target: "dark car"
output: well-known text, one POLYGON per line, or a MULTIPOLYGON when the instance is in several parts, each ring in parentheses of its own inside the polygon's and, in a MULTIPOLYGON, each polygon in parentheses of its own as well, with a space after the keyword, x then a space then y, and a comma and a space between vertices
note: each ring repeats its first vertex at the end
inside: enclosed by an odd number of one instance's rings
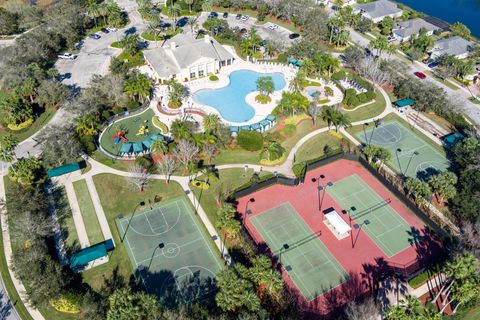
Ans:
POLYGON ((240 20, 242 16, 241 14, 237 14, 235 18, 238 20, 240 20))
POLYGON ((414 72, 414 75, 419 78, 423 80, 424 79, 427 77, 424 73, 417 71, 418 72, 414 72))
POLYGON ((266 46, 267 42, 268 44, 267 40, 264 40, 260 41, 259 45, 263 47, 266 46))
POLYGON ((299 37, 300 35, 297 33, 293 33, 289 35, 289 39, 295 39, 299 37))
POLYGON ((110 33, 108 32, 110 31, 106 28, 102 28, 101 31, 102 32, 106 34, 110 33))
POLYGON ((177 27, 184 27, 188 22, 188 17, 183 17, 179 19, 176 24, 177 27))
POLYGON ((165 22, 161 22, 159 26, 161 27, 159 28, 165 28, 163 29, 171 27, 171 23, 165 22))
POLYGON ((208 17, 208 18, 212 19, 213 18, 217 18, 218 17, 218 13, 214 12, 211 12, 208 17))
POLYGON ((97 40, 101 38, 101 36, 95 33, 93 35, 92 33, 89 37, 93 39, 97 40))
POLYGON ((228 12, 224 12, 223 14, 223 18, 225 19, 228 18, 229 14, 228 12))
POLYGON ((439 63, 435 61, 430 63, 429 62, 428 67, 433 69, 434 68, 438 66, 439 64, 439 63))

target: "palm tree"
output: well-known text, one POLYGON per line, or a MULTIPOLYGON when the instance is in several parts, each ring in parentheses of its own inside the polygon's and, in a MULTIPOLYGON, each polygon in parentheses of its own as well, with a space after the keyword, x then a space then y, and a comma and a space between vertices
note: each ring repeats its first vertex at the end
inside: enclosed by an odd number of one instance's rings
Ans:
POLYGON ((107 24, 106 17, 107 17, 109 13, 111 8, 109 8, 109 6, 107 2, 103 2, 98 5, 98 10, 99 16, 101 16, 102 17, 104 22, 104 26, 108 25, 107 24))
POLYGON ((75 131, 81 136, 87 135, 88 136, 92 136, 96 134, 97 134, 100 123, 97 117, 92 114, 86 114, 76 120, 76 124, 75 131))
MULTIPOLYGON (((174 4, 168 8, 168 15, 173 19, 173 23, 172 26, 174 32, 176 29, 176 24, 178 19, 181 15, 181 8, 179 4, 174 4)), ((173 1, 172 2, 173 4, 173 1)))
POLYGON ((15 149, 18 144, 18 140, 10 134, 0 138, 0 161, 5 162, 10 162, 14 160, 15 158, 15 149))
POLYGON ((340 46, 345 46, 348 44, 349 36, 349 32, 346 30, 342 30, 334 34, 333 38, 333 42, 334 42, 336 47, 338 48, 340 46))
POLYGON ((222 229, 224 233, 224 238, 233 239, 237 237, 240 232, 241 226, 239 221, 235 219, 236 209, 230 204, 224 203, 220 209, 219 208, 218 214, 219 218, 217 222, 217 228, 222 229))
POLYGON ((202 122, 204 129, 206 132, 210 132, 214 130, 219 127, 220 121, 220 117, 216 114, 210 113, 203 118, 203 122, 202 122))
POLYGON ((133 72, 126 81, 124 91, 125 89, 125 93, 137 101, 141 101, 143 103, 150 97, 152 88, 153 88, 153 84, 152 80, 145 75, 139 72, 133 72))
POLYGON ((189 7, 189 11, 191 14, 192 10, 192 5, 194 2, 194 0, 184 0, 185 4, 188 4, 189 7))
POLYGON ((159 26, 158 24, 150 23, 147 27, 147 32, 152 35, 153 35, 154 39, 154 40, 156 43, 156 47, 158 47, 158 38, 162 35, 163 31, 159 26))
POLYGON ((161 154, 165 155, 168 151, 168 145, 165 139, 159 138, 157 138, 157 139, 153 141, 151 145, 151 149, 154 154, 161 154))
POLYGON ((99 9, 99 5, 98 5, 96 0, 88 0, 86 4, 87 12, 86 11, 87 16, 93 19, 94 19, 95 26, 97 27, 97 19, 100 15, 99 9))
POLYGON ((338 17, 334 17, 329 20, 327 24, 328 27, 330 32, 329 43, 330 45, 332 42, 334 34, 339 32, 345 25, 345 23, 342 19, 338 17))
POLYGON ((263 149, 261 156, 263 159, 267 159, 269 161, 273 161, 278 159, 282 157, 282 156, 285 152, 285 150, 281 144, 277 141, 269 141, 265 147, 263 149))
POLYGON ((302 90, 305 83, 305 77, 306 79, 305 73, 306 73, 304 68, 302 67, 297 73, 290 83, 289 88, 292 92, 299 92, 302 90))
POLYGON ((334 110, 329 106, 327 106, 323 108, 322 113, 322 120, 326 122, 330 131, 332 123, 334 116, 334 110))
POLYGON ((130 56, 134 56, 138 51, 141 41, 138 34, 134 33, 136 34, 132 34, 124 35, 120 41, 121 44, 124 49, 130 56))
POLYGON ((275 89, 274 84, 273 78, 269 76, 265 76, 263 77, 259 77, 256 81, 257 89, 262 96, 268 97, 274 90, 275 89))
POLYGON ((342 113, 341 111, 337 110, 333 110, 333 113, 332 122, 336 129, 336 133, 337 132, 340 127, 346 128, 351 126, 351 123, 348 116, 342 113))
POLYGON ((192 35, 193 34, 195 26, 196 27, 199 17, 198 15, 195 16, 189 17, 188 22, 187 22, 190 27, 191 31, 192 35))
POLYGON ((419 314, 419 310, 421 309, 421 304, 417 297, 412 295, 406 295, 403 300, 403 302, 406 314, 412 317, 413 318, 417 315, 419 314))

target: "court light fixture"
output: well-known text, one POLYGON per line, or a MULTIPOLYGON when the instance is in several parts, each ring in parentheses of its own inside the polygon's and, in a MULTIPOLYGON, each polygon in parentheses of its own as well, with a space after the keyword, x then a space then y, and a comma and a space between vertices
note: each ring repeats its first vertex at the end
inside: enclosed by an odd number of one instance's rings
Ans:
POLYGON ((312 178, 311 180, 314 184, 317 180, 316 178, 312 178))
POLYGON ((254 199, 253 197, 249 199, 249 202, 254 203, 255 201, 255 197, 254 199))
POLYGON ((249 215, 253 213, 252 212, 250 209, 247 209, 245 213, 247 214, 245 215, 249 215))
POLYGON ((289 243, 285 243, 284 245, 283 243, 283 249, 288 250, 290 248, 288 244, 289 243))
POLYGON ((321 174, 320 177, 322 179, 326 178, 325 177, 325 175, 321 174))
POLYGON ((165 246, 165 244, 163 243, 159 243, 158 247, 161 249, 163 249, 165 246))
POLYGON ((287 265, 285 268, 286 271, 289 272, 293 269, 292 268, 290 265, 287 265))
POLYGON ((395 150, 398 152, 402 152, 402 149, 398 148, 395 150))

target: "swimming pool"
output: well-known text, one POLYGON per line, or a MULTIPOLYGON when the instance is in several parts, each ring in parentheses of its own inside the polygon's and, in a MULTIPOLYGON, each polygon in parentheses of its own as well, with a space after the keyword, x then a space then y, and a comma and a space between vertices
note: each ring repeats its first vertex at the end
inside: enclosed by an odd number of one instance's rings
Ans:
POLYGON ((246 95, 257 90, 256 81, 259 77, 271 76, 274 82, 275 91, 281 90, 286 86, 286 82, 282 73, 259 73, 254 71, 244 70, 231 72, 230 77, 230 82, 228 86, 216 89, 205 89, 197 91, 193 95, 193 99, 198 103, 210 106, 216 109, 226 121, 238 123, 248 121, 254 117, 255 111, 245 100, 246 95))

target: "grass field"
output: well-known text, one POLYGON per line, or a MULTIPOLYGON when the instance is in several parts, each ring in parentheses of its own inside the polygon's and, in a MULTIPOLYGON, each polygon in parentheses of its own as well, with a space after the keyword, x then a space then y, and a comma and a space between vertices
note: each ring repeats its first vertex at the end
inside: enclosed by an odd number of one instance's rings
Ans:
MULTIPOLYGON (((94 182, 111 231, 116 245, 121 243, 115 220, 118 214, 133 212, 139 203, 143 201, 148 205, 148 199, 153 199, 155 196, 163 201, 167 201, 185 194, 179 184, 171 181, 167 188, 164 180, 154 180, 148 185, 143 193, 133 189, 126 181, 124 177, 108 174, 100 174, 93 177, 94 182)), ((101 289, 105 279, 110 277, 115 269, 118 268, 118 274, 128 281, 133 272, 125 247, 121 245, 117 246, 110 256, 108 263, 86 271, 82 273, 86 282, 97 290, 101 289)), ((138 210, 146 210, 140 206, 138 210)))
POLYGON ((295 155, 295 164, 314 159, 321 157, 325 155, 325 149, 327 145, 329 150, 334 150, 340 148, 340 139, 326 132, 317 135, 306 141, 298 150, 295 155))
POLYGON ((104 133, 101 138, 100 143, 104 149, 114 155, 117 155, 120 148, 123 142, 115 144, 115 139, 111 137, 116 133, 117 129, 119 128, 123 129, 126 133, 125 137, 127 138, 129 142, 140 142, 145 140, 149 137, 145 135, 137 135, 137 133, 142 126, 148 127, 150 135, 161 132, 152 124, 152 118, 154 115, 154 111, 148 108, 147 110, 139 114, 134 115, 117 121, 105 129, 104 133))
POLYGON ((332 187, 327 188, 327 192, 340 206, 348 211, 350 216, 360 228, 364 230, 369 236, 385 254, 387 257, 391 257, 407 248, 411 246, 413 237, 411 227, 394 209, 389 206, 389 199, 383 199, 373 190, 357 175, 353 175, 339 181, 335 181, 332 187))
POLYGON ((385 99, 381 93, 377 89, 376 93, 375 102, 366 106, 360 108, 354 111, 348 112, 344 112, 349 118, 351 122, 361 121, 361 120, 373 118, 380 114, 384 111, 386 107, 386 103, 385 99))
POLYGON ((105 240, 103 236, 94 206, 85 180, 73 181, 73 185, 81 213, 85 226, 89 241, 91 245, 96 244, 105 240))
POLYGON ((55 204, 60 225, 62 231, 62 235, 64 240, 67 251, 73 251, 80 248, 79 245, 78 235, 75 227, 71 210, 66 193, 64 186, 59 186, 54 189, 53 196, 55 200, 55 204))
POLYGON ((329 290, 348 280, 348 275, 339 263, 324 245, 318 237, 317 231, 311 230, 289 203, 286 203, 280 206, 254 216, 250 220, 267 244, 272 252, 278 259, 296 286, 302 293, 306 300, 310 301, 329 290))
POLYGON ((214 289, 213 280, 218 272, 223 268, 223 264, 207 234, 203 230, 187 198, 182 196, 148 210, 128 216, 121 216, 117 221, 120 230, 125 239, 124 242, 136 275, 140 279, 149 293, 155 294, 167 303, 172 297, 184 299, 193 299, 210 294, 214 289), (187 298, 185 290, 189 290, 187 298), (194 290, 197 294, 192 294, 194 290))
POLYGON ((19 142, 23 141, 30 137, 42 128, 46 124, 47 124, 57 111, 55 108, 47 108, 36 120, 31 126, 25 129, 17 131, 17 132, 6 129, 0 127, 0 137, 10 134, 17 138, 19 142))

